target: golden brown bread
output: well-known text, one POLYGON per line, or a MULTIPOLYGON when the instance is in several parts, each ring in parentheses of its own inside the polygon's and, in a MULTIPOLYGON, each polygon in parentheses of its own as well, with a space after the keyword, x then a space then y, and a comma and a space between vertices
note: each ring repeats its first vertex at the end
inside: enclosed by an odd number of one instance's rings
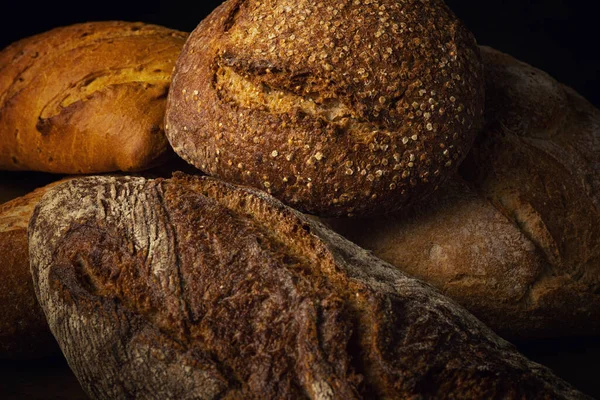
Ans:
POLYGON ((157 26, 138 23, 114 22, 94 22, 55 29, 17 42, 0 52, 0 170, 33 170, 70 174, 142 170, 160 161, 167 153, 169 146, 162 130, 166 99, 172 69, 186 37, 184 33, 157 26))
POLYGON ((27 230, 28 224, 35 207, 45 193, 63 181, 50 184, 27 195, 0 205, 0 316, 0 359, 16 359, 39 358, 58 351, 58 347, 50 332, 42 311, 37 302, 33 287, 29 265, 27 230))
POLYGON ((247 399, 309 398, 313 399, 416 398, 586 399, 547 369, 529 361, 455 303, 290 208, 259 191, 204 178, 179 175, 170 180, 94 177, 70 181, 43 197, 30 222, 30 249, 34 286, 52 330, 76 375, 90 396, 99 399, 247 399))
POLYGON ((490 48, 481 48, 486 68, 486 126, 456 177, 437 194, 407 214, 368 220, 339 220, 330 222, 334 229, 406 272, 430 283, 463 305, 496 331, 509 338, 529 338, 600 334, 600 112, 572 90, 561 85, 545 73, 490 48))
POLYGON ((191 35, 177 63, 167 107, 166 124, 168 140, 179 155, 209 175, 259 188, 303 211, 322 215, 379 214, 404 207, 430 193, 455 170, 466 154, 482 122, 483 96, 483 74, 478 49, 472 36, 441 0, 386 0, 359 2, 267 0, 229 0, 213 12, 191 35))

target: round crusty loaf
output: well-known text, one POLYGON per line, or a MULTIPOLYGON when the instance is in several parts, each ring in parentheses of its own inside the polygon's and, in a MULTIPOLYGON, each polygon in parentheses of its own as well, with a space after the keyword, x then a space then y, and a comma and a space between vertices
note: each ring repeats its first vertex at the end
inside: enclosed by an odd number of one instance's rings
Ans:
POLYGON ((404 207, 431 192, 454 171, 468 151, 482 121, 483 97, 483 76, 478 49, 472 36, 441 0, 387 0, 359 2, 268 0, 229 0, 211 14, 190 36, 177 63, 167 107, 166 125, 169 141, 179 155, 209 175, 259 188, 300 210, 320 215, 363 215, 389 212, 404 207))
POLYGON ((373 251, 375 255, 395 265, 405 272, 429 282, 460 303, 497 332, 508 338, 534 338, 600 334, 600 146, 600 112, 572 90, 561 85, 545 73, 490 48, 481 48, 486 70, 486 126, 457 176, 437 194, 408 213, 379 219, 330 221, 333 228, 358 244, 373 251))
POLYGON ((163 123, 167 92, 173 67, 185 40, 186 34, 158 26, 136 23, 114 22, 94 22, 60 28, 16 42, 0 52, 0 170, 32 170, 70 174, 141 170, 153 165, 165 157, 169 148, 163 129, 163 123))
POLYGON ((407 276, 344 239, 259 191, 237 187, 211 179, 180 175, 171 180, 95 177, 70 181, 43 198, 32 218, 29 231, 31 264, 36 291, 51 328, 77 377, 91 397, 99 399, 260 399, 309 398, 313 399, 424 398, 519 399, 524 398, 587 399, 540 365, 530 362, 460 307, 427 286, 407 276))
POLYGON ((28 359, 39 358, 58 352, 58 347, 49 329, 44 315, 36 299, 32 282, 29 264, 27 227, 35 207, 46 192, 63 181, 59 181, 48 185, 23 196, 0 205, 0 316, 0 359, 28 359))

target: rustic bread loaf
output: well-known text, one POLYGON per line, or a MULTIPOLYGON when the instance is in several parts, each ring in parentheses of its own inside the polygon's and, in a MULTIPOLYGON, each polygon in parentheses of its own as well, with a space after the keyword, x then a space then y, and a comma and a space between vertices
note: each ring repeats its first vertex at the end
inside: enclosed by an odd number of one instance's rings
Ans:
POLYGON ((441 0, 426 0, 359 2, 268 0, 229 0, 216 10, 191 34, 177 63, 167 107, 166 130, 170 143, 179 155, 209 175, 259 188, 301 210, 319 215, 378 214, 402 208, 430 193, 455 170, 468 151, 482 122, 483 96, 483 75, 479 52, 473 37, 441 0))
POLYGON ((401 398, 535 398, 570 399, 587 398, 541 366, 529 361, 455 303, 290 208, 263 193, 206 178, 181 175, 169 180, 95 177, 70 181, 43 198, 32 217, 29 234, 34 286, 52 330, 76 375, 92 398, 104 399, 143 398, 171 399, 310 398, 314 399, 401 398))
POLYGON ((58 173, 92 173, 121 170, 126 171, 145 169, 165 156, 169 147, 163 131, 163 121, 167 94, 172 70, 186 37, 184 33, 157 26, 138 23, 112 22, 93 22, 56 29, 15 43, 0 52, 0 170, 34 170, 58 173))
MULTIPOLYGON (((0 359, 26 359, 39 358, 58 352, 58 348, 36 299, 31 279, 27 241, 27 226, 35 207, 44 194, 53 187, 73 178, 69 177, 57 182, 56 175, 28 172, 3 172, 0 185, 0 316, 0 359)), ((176 171, 199 172, 177 157, 171 157, 167 162, 138 174, 147 177, 169 177, 176 171)))
POLYGON ((490 48, 481 48, 486 69, 486 126, 457 176, 434 196, 408 213, 369 220, 338 220, 329 222, 334 229, 405 272, 429 282, 460 303, 497 332, 509 338, 528 338, 570 335, 600 334, 600 145, 600 112, 573 91, 561 85, 545 73, 490 48))
POLYGON ((29 265, 27 227, 35 207, 44 194, 61 182, 55 182, 24 196, 0 205, 0 316, 0 359, 25 359, 42 357, 58 351, 58 347, 49 329, 42 311, 37 302, 33 287, 29 265))

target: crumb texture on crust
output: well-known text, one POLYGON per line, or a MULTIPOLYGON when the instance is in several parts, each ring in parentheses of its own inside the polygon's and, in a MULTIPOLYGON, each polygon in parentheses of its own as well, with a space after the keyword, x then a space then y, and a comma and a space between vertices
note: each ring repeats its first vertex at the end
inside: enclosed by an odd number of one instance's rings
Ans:
POLYGON ((186 34, 158 26, 139 23, 113 22, 94 22, 59 28, 16 42, 0 52, 0 170, 34 170, 58 173, 93 173, 123 170, 128 171, 145 169, 164 157, 168 148, 163 121, 170 78, 174 64, 186 38, 186 34))
POLYGON ((169 141, 179 155, 206 173, 226 180, 254 186, 303 211, 323 215, 363 215, 389 212, 403 207, 430 193, 455 170, 468 151, 483 120, 484 81, 479 52, 473 37, 441 0, 425 0, 352 2, 267 0, 229 0, 214 11, 191 35, 177 64, 167 107, 166 128, 169 141))
POLYGON ((44 198, 36 210, 30 228, 30 248, 34 285, 53 332, 76 375, 88 393, 98 399, 144 398, 177 399, 297 398, 332 399, 444 397, 450 392, 458 398, 521 398, 534 395, 541 398, 573 399, 586 398, 544 367, 532 363, 460 307, 422 283, 407 276, 308 218, 261 192, 202 177, 179 175, 169 180, 96 177, 71 181, 44 198))
POLYGON ((334 229, 404 271, 428 282, 459 302, 496 331, 509 338, 558 337, 568 335, 591 335, 600 333, 600 202, 598 173, 600 168, 600 112, 573 91, 557 82, 546 73, 490 48, 481 47, 486 73, 486 110, 485 127, 459 171, 438 193, 409 212, 386 218, 356 221, 346 220, 329 221, 334 229))

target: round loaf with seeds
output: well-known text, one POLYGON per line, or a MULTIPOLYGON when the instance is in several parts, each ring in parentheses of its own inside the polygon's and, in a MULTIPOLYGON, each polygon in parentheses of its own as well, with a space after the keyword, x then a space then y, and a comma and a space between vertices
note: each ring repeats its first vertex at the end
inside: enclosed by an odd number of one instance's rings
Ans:
POLYGON ((471 34, 441 0, 385 0, 358 2, 267 0, 229 0, 214 11, 190 36, 177 63, 167 107, 166 128, 168 138, 178 155, 205 172, 223 179, 260 188, 302 211, 320 215, 363 215, 378 214, 402 208, 430 193, 448 176, 452 174, 470 147, 482 121, 484 98, 484 83, 479 51, 471 34))
POLYGON ((450 178, 438 193, 407 212, 379 218, 329 220, 330 225, 349 239, 410 275, 426 281, 457 301, 498 333, 509 339, 532 339, 600 334, 600 145, 600 111, 570 88, 564 86, 544 72, 496 50, 482 47, 486 78, 486 108, 485 125, 456 177, 450 178))

